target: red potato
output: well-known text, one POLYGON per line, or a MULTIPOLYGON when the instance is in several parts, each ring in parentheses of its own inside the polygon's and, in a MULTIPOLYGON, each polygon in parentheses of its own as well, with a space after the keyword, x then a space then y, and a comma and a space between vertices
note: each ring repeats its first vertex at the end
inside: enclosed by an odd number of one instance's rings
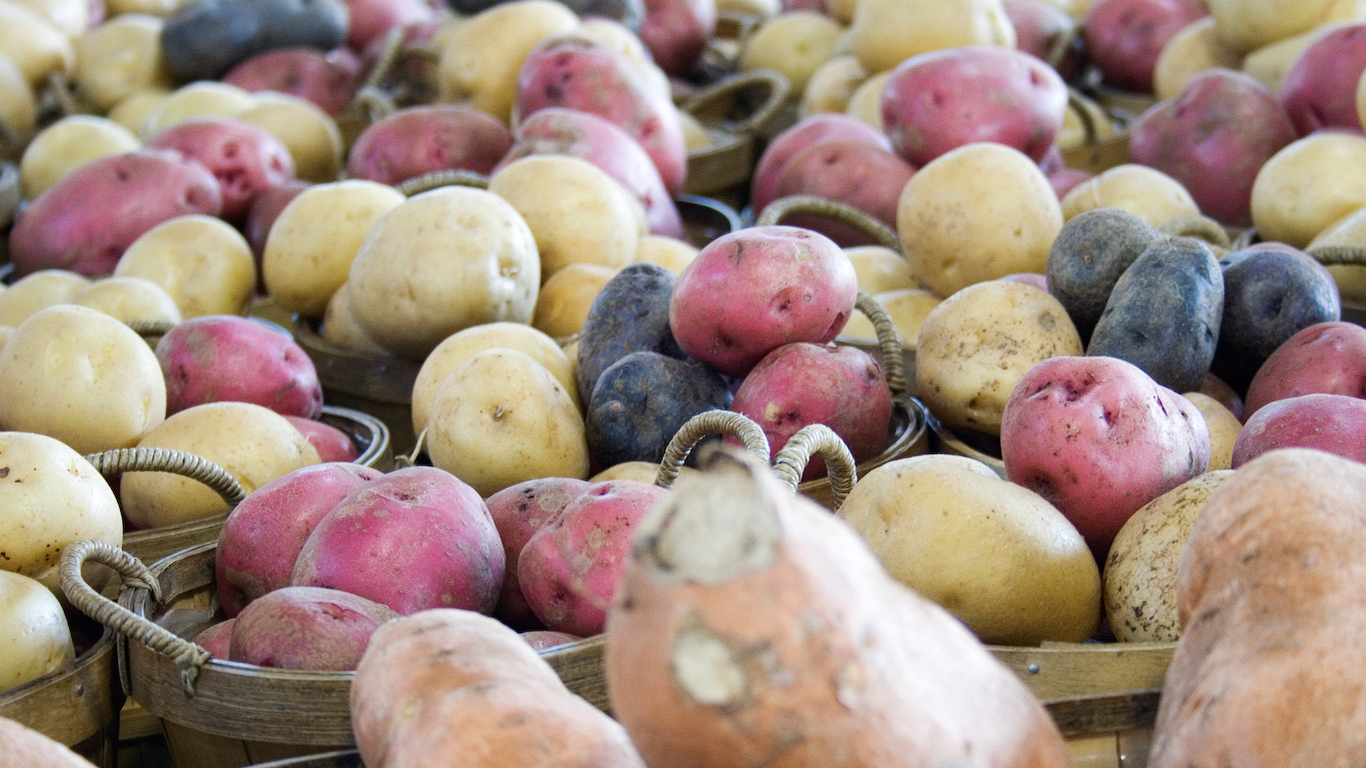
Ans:
MULTIPOLYGON (((894 228, 896 224, 896 212, 902 190, 916 169, 895 154, 883 148, 860 141, 831 139, 810 146, 792 157, 779 178, 776 193, 779 198, 795 195, 812 195, 844 203, 894 228)), ((811 215, 793 215, 784 220, 785 224, 811 229, 826 235, 843 247, 877 244, 873 236, 857 227, 811 215)))
POLYGON ((219 535, 215 564, 217 590, 226 616, 234 617, 249 603, 267 593, 289 585, 295 564, 306 540, 321 519, 356 488, 383 476, 378 470, 349 463, 328 462, 299 468, 269 482, 253 491, 230 512, 219 535))
POLYGON ((584 636, 602 633, 608 607, 621 581, 636 526, 653 505, 667 494, 668 490, 652 484, 628 480, 615 480, 595 484, 568 504, 561 513, 535 533, 522 550, 518 564, 518 576, 526 601, 547 629, 584 636))
POLYGON ((448 472, 425 465, 396 470, 353 491, 320 520, 301 550, 292 575, 292 584, 342 589, 382 603, 405 615, 429 608, 452 607, 488 613, 494 608, 503 578, 505 561, 497 532, 485 504, 474 489, 448 472))
POLYGON ((393 185, 436 170, 466 170, 488 175, 513 144, 512 134, 505 125, 483 111, 464 105, 436 104, 403 108, 370 125, 357 137, 348 154, 347 176, 393 185))
POLYGON ((318 452, 322 462, 352 462, 358 457, 359 452, 355 443, 345 432, 323 421, 294 415, 284 415, 303 434, 318 452))
POLYGON ((1153 74, 1158 57, 1166 43, 1178 32, 1189 24, 1208 15, 1208 11, 1199 0, 1095 0, 1087 10, 1083 24, 1083 33, 1086 54, 1101 72, 1105 82, 1116 88, 1142 93, 1151 93, 1153 74))
POLYGON ((361 82, 362 74, 359 60, 352 54, 340 50, 327 52, 307 47, 289 47, 269 50, 250 57, 237 64, 222 77, 223 82, 239 87, 249 92, 272 91, 293 95, 308 100, 330 115, 336 116, 342 113, 352 101, 361 82))
POLYGON ((683 230, 677 206, 666 190, 654 164, 635 139, 613 123, 598 115, 580 110, 551 107, 541 110, 523 120, 517 127, 513 145, 494 169, 494 173, 513 161, 527 156, 552 154, 578 157, 592 163, 617 181, 642 203, 651 234, 682 238, 683 230))
POLYGON ((583 638, 571 634, 546 630, 534 630, 521 633, 521 637, 535 650, 541 651, 575 642, 583 638))
POLYGON ((1276 98, 1291 120, 1299 136, 1305 136, 1321 128, 1340 128, 1363 129, 1357 107, 1358 84, 1366 67, 1366 24, 1350 24, 1333 29, 1315 38, 1294 61, 1277 91, 1276 98))
POLYGON ((226 660, 230 657, 231 632, 236 620, 235 618, 229 618, 205 629, 195 636, 194 641, 216 658, 226 660))
POLYGON ((1334 321, 1314 324, 1295 333, 1273 352, 1256 372, 1248 389, 1245 410, 1248 417, 1270 403, 1287 398, 1310 394, 1337 394, 1366 399, 1366 328, 1352 322, 1334 321))
POLYGON ((345 671, 354 670, 377 628, 386 621, 398 618, 399 614, 379 603, 341 590, 299 586, 290 586, 273 591, 250 603, 237 617, 232 627, 229 660, 273 668, 345 671))
POLYGON ((669 303, 669 324, 678 346, 686 354, 729 376, 743 376, 771 351, 787 343, 803 341, 823 344, 835 338, 853 313, 858 280, 851 260, 837 244, 821 234, 793 226, 750 227, 723 236, 706 245, 677 278, 669 303))
POLYGON ((126 248, 147 230, 169 219, 192 214, 220 215, 223 203, 222 192, 213 174, 199 161, 175 152, 145 150, 93 160, 63 177, 20 211, 9 234, 9 256, 17 278, 44 269, 64 269, 88 276, 110 275, 126 248))
POLYGON ((522 549, 535 533, 552 520, 575 498, 592 487, 588 481, 574 478, 540 478, 513 485, 488 497, 486 503, 504 548, 505 560, 505 576, 493 615, 514 629, 531 630, 542 626, 522 594, 517 569, 522 549))
POLYGON ((687 171, 687 149, 679 113, 668 97, 646 79, 647 75, 622 53, 589 39, 570 35, 553 37, 537 45, 525 59, 519 71, 515 107, 522 120, 545 108, 564 107, 594 113, 617 125, 638 141, 654 163, 667 191, 675 195, 682 190, 687 171))
MULTIPOLYGON (((1002 5, 1016 32, 1016 48, 1047 62, 1059 40, 1076 32, 1077 20, 1056 3, 1049 0, 1005 0, 1002 5)), ((1066 48, 1061 59, 1057 64, 1057 70, 1064 81, 1071 82, 1080 68, 1082 47, 1079 35, 1066 48)))
POLYGON ((682 77, 692 74, 700 62, 708 42, 714 35, 717 22, 716 0, 644 0, 645 14, 638 34, 657 65, 667 74, 682 77))
POLYGON ((223 203, 221 217, 230 222, 240 222, 246 215, 252 199, 262 192, 285 183, 294 177, 293 159, 285 145, 275 136, 263 128, 234 118, 210 116, 187 119, 167 128, 146 142, 148 148, 176 150, 199 161, 214 174, 220 185, 223 203))
POLYGON ((363 51, 377 41, 383 39, 391 29, 429 22, 436 16, 435 8, 423 0, 345 0, 348 10, 347 44, 352 50, 363 51))
POLYGON ((896 153, 918 167, 957 147, 976 142, 992 141, 1016 148, 1038 163, 1053 146, 1067 107, 1067 86, 1057 72, 1039 59, 1016 50, 994 46, 972 45, 926 52, 908 58, 896 67, 884 86, 880 104, 882 120, 896 153))
POLYGON ((1002 415, 1001 450, 1008 479, 1036 492, 1057 507, 1078 529, 1099 558, 1103 558, 1117 532, 1134 512, 1159 495, 1208 470, 1211 438, 1203 417, 1187 399, 1155 382, 1137 366, 1117 358, 1060 356, 1036 364, 1016 383, 1002 415))
POLYGON ((1284 398, 1266 404, 1248 417, 1234 444, 1231 465, 1235 469, 1263 454, 1280 448, 1313 448, 1360 462, 1366 462, 1366 399, 1346 395, 1317 393, 1284 398))
MULTIPOLYGON (((817 422, 828 426, 846 443, 857 463, 873 457, 886 448, 892 407, 891 396, 880 363, 869 354, 855 347, 830 344, 793 343, 777 348, 764 357, 746 376, 736 391, 731 408, 760 424, 768 438, 771 454, 776 455, 800 428, 817 422)), ((817 479, 826 475, 825 461, 816 455, 806 466, 803 480, 817 479)))
POLYGON ((1131 161, 1157 169, 1179 181, 1191 195, 1202 212, 1231 227, 1251 226, 1250 209, 1253 183, 1265 162, 1297 137, 1289 118, 1268 89, 1249 74, 1217 67, 1197 74, 1175 98, 1154 105, 1142 114, 1131 127, 1129 144, 1131 161))
POLYGON ((154 349, 166 381, 168 416, 193 406, 211 402, 234 401, 254 403, 281 414, 314 418, 321 414, 323 394, 317 371, 310 357, 292 338, 262 322, 237 315, 205 315, 184 320, 162 336, 154 349))
POLYGON ((785 167, 793 157, 814 144, 833 139, 854 140, 889 151, 892 145, 885 135, 858 118, 838 113, 823 113, 807 117, 781 132, 769 142, 760 158, 752 176, 750 202, 754 211, 760 212, 778 197, 777 187, 785 167))

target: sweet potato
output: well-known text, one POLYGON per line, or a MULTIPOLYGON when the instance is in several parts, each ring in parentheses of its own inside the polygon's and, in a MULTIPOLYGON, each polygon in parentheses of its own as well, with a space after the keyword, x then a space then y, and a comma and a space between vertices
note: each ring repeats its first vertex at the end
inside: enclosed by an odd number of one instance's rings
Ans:
POLYGON ((313 587, 290 586, 271 592, 252 602, 238 615, 232 626, 229 653, 230 660, 274 668, 348 671, 354 669, 376 629, 387 620, 398 618, 398 613, 379 603, 341 590, 313 587))
POLYGON ((964 761, 981 766, 1068 766, 1067 751, 1053 723, 1020 680, 998 663, 956 618, 891 579, 855 531, 814 502, 795 495, 760 461, 719 450, 702 478, 682 481, 669 499, 656 507, 637 533, 623 586, 612 606, 607 627, 604 667, 611 707, 651 768, 755 766, 930 766, 964 761))

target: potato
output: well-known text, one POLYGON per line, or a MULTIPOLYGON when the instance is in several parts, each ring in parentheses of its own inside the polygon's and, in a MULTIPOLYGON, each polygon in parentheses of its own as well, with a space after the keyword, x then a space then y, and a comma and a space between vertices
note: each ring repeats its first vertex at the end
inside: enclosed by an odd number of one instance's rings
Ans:
POLYGON ((124 323, 90 308, 64 304, 40 309, 20 324, 0 354, 0 390, 6 393, 0 401, 0 429, 36 432, 57 438, 83 454, 133 446, 166 417, 166 386, 148 344, 124 323))
POLYGON ((0 55, 0 121, 15 134, 10 137, 0 138, 0 158, 12 160, 19 158, 23 147, 33 132, 37 121, 37 99, 34 92, 15 63, 8 56, 0 55))
POLYGON ((405 201, 405 196, 390 186, 366 180, 346 180, 316 185, 303 191, 280 212, 267 237, 262 260, 262 273, 267 293, 284 310, 317 318, 324 313, 331 298, 347 280, 352 262, 371 227, 384 214, 405 201))
POLYGON ((234 117, 256 106, 255 97, 242 88, 213 80, 199 80, 182 86, 169 94, 147 113, 138 132, 143 139, 149 139, 166 129, 186 120, 203 117, 234 117))
POLYGON ((7 2, 0 4, 0 49, 18 68, 28 83, 35 91, 41 89, 50 74, 69 74, 75 61, 75 54, 69 37, 54 26, 36 12, 20 4, 7 2))
POLYGON ((1100 572, 1080 534, 1057 509, 1035 493, 1000 478, 985 465, 963 457, 929 454, 885 463, 860 479, 838 510, 839 516, 851 524, 894 578, 958 616, 985 643, 1033 646, 1046 641, 1079 642, 1091 636, 1100 622, 1100 572), (1028 599, 1029 594, 1050 594, 1048 602, 1028 599))
MULTIPOLYGON (((639 35, 653 60, 663 72, 682 78, 693 74, 698 67, 716 30, 718 9, 715 0, 645 0, 643 17, 640 22, 639 35)), ((579 11, 580 16, 598 15, 579 11)))
POLYGON ((1152 93, 1155 66, 1162 50, 1170 39, 1185 26, 1209 14, 1201 0, 1101 0, 1090 5, 1081 30, 1087 57, 1101 73, 1103 81, 1112 87, 1134 93, 1152 93))
MULTIPOLYGON (((1366 241, 1366 206, 1363 206, 1333 223, 1313 238, 1305 249, 1311 252, 1321 246, 1345 245, 1353 246, 1366 241)), ((1339 290, 1341 300, 1346 303, 1357 304, 1366 304, 1366 266, 1346 265, 1327 265, 1327 269, 1332 276, 1339 290)))
POLYGON ((0 293, 0 325, 16 327, 31 315, 39 310, 52 305, 70 303, 73 298, 92 284, 90 278, 68 270, 54 269, 44 269, 21 277, 0 293))
POLYGON ((1234 446, 1231 463, 1235 470, 1264 453, 1286 448, 1313 448, 1360 462, 1366 462, 1366 447, 1360 437, 1366 427, 1366 399, 1354 396, 1326 393, 1312 393, 1279 399, 1264 405, 1248 417, 1234 446))
POLYGON ((1266 405, 1285 398, 1314 393, 1340 394, 1361 397, 1366 393, 1366 330, 1354 323, 1335 321, 1315 324, 1295 333, 1271 354, 1257 371, 1247 391, 1246 414, 1250 416, 1266 405))
POLYGON ((855 91, 869 76, 856 57, 849 55, 831 57, 810 74, 806 87, 802 92, 799 113, 802 118, 817 114, 845 112, 855 91))
POLYGON ((700 253, 698 248, 682 240, 667 236, 650 234, 638 240, 635 261, 655 264, 664 268, 677 275, 700 253))
POLYGON ((142 277, 158 284, 173 297, 185 318, 214 314, 242 314, 256 285, 256 265, 249 246, 241 234, 221 219, 203 215, 188 215, 168 220, 149 229, 130 245, 114 270, 114 275, 122 277, 142 277))
POLYGON ((1316 133, 1293 142, 1272 156, 1257 174, 1252 190, 1252 220, 1262 240, 1282 242, 1301 249, 1328 226, 1366 204, 1366 177, 1350 169, 1366 168, 1366 136, 1334 131, 1316 133))
POLYGON ((890 79, 893 70, 887 70, 870 76, 855 88, 848 101, 844 113, 859 120, 879 132, 885 131, 881 107, 881 94, 886 84, 890 79))
POLYGON ((758 213, 779 197, 778 186, 785 170, 795 156, 820 143, 833 140, 858 141, 890 152, 891 144, 883 133, 852 117, 840 114, 824 114, 807 117, 781 132, 766 145, 754 171, 750 185, 750 205, 758 213))
POLYGON ((592 163, 576 157, 546 155, 525 157, 503 167, 490 178, 488 189, 512 205, 531 229, 541 261, 540 275, 543 282, 570 264, 594 264, 614 268, 623 267, 635 260, 635 249, 638 239, 647 233, 643 208, 619 183, 592 163))
POLYGON ((344 349, 378 354, 382 356, 391 354, 367 335, 363 329, 357 324, 350 310, 350 292, 348 283, 344 283, 337 290, 329 301, 319 329, 320 336, 328 342, 344 349))
MULTIPOLYGON (((4 660, 0 665, 0 690, 8 690, 70 667, 75 659, 74 646, 62 604, 50 589, 30 577, 0 569, 0 615, 4 620, 0 640, 4 660)), ((6 750, 12 757, 15 752, 6 750)))
POLYGON ((851 50, 868 72, 882 72, 890 70, 909 57, 928 51, 978 44, 1014 48, 1016 41, 1014 29, 999 0, 967 0, 955 3, 945 3, 933 0, 860 0, 850 25, 851 50))
POLYGON ((523 596, 517 574, 518 561, 527 541, 544 525, 557 516, 571 501, 590 487, 590 481, 573 478, 550 477, 531 480, 508 487, 488 497, 486 503, 504 549, 505 561, 505 574, 494 616, 512 628, 524 631, 542 626, 523 596))
POLYGON ((577 410, 582 410, 569 359, 554 339, 529 325, 509 322, 495 322, 473 326, 455 333, 443 340, 424 360, 415 379, 411 397, 414 434, 419 434, 427 427, 432 404, 444 379, 477 353, 494 349, 510 349, 524 353, 543 366, 563 386, 577 410))
POLYGON ((589 475, 589 456, 583 420, 564 386, 539 363, 523 353, 507 349, 493 349, 475 354, 440 383, 429 414, 427 446, 433 465, 451 472, 474 487, 484 497, 518 482, 552 476, 584 479, 589 475))
POLYGON ((575 263, 558 270, 541 288, 531 322, 532 326, 553 338, 565 338, 579 334, 594 298, 617 272, 616 268, 595 264, 575 263))
POLYGON ((132 131, 141 138, 147 137, 143 127, 149 115, 161 105, 172 93, 171 88, 151 88, 135 92, 120 101, 109 110, 108 117, 132 131))
POLYGON ((221 78, 222 82, 245 89, 260 98, 267 93, 296 96, 314 104, 330 116, 340 116, 354 99, 362 78, 361 62, 350 49, 342 48, 328 52, 308 47, 275 48, 256 54, 238 63, 221 78))
POLYGON ((1017 272, 1043 272, 1050 246, 1063 225, 1063 212, 1040 167, 1018 150, 993 142, 968 144, 943 154, 916 172, 901 192, 896 224, 905 257, 920 282, 944 298, 967 286, 1017 272))
POLYGON ((160 38, 164 58, 169 69, 181 81, 219 79, 236 64, 259 52, 275 48, 306 46, 327 51, 344 43, 350 23, 361 24, 365 21, 359 8, 353 21, 349 12, 349 5, 341 0, 316 0, 306 3, 271 0, 197 0, 167 19, 160 38))
POLYGON ((294 178, 295 171, 292 158, 287 147, 266 129, 234 117, 204 116, 183 120, 156 133, 148 139, 148 148, 174 150, 199 161, 212 172, 219 183, 223 201, 221 218, 239 225, 244 220, 253 198, 263 192, 286 183, 294 178))
POLYGON ((1250 5, 1239 0, 1207 0, 1207 5, 1215 21, 1219 40, 1234 50, 1245 53, 1311 30, 1325 23, 1360 16, 1360 11, 1356 3, 1339 0, 1262 0, 1250 5))
POLYGON ((318 183, 336 181, 342 166, 343 139, 334 119, 313 103, 299 97, 287 94, 266 92, 255 94, 257 105, 237 115, 238 119, 266 130, 285 146, 291 158, 296 178, 318 183))
POLYGON ((1233 472, 1226 467, 1202 474, 1157 497, 1136 511, 1120 529, 1106 558, 1103 576, 1105 612, 1115 638, 1122 642, 1176 642, 1180 635, 1176 603, 1177 565, 1194 523, 1209 497, 1233 472))
MULTIPOLYGON (((917 288, 890 291, 873 295, 892 320, 903 348, 913 350, 917 348, 920 331, 928 314, 943 301, 929 290, 917 288)), ((876 331, 871 321, 859 313, 853 316, 841 332, 841 336, 866 340, 877 340, 876 331)))
POLYGON ((143 144, 131 131, 108 119, 91 115, 69 115, 47 126, 36 135, 25 149, 20 162, 21 185, 25 198, 33 199, 53 185, 65 174, 95 159, 136 151, 143 144))
POLYGON ((182 316, 172 296, 161 286, 149 280, 137 277, 115 277, 111 276, 94 282, 71 297, 70 303, 90 307, 126 323, 141 320, 157 320, 175 324, 181 322, 182 316))
POLYGON ((315 587, 289 586, 273 591, 252 602, 237 617, 230 633, 229 660, 270 668, 289 669, 350 671, 355 668, 379 625, 400 615, 384 605, 341 590, 315 587))
POLYGON ((794 94, 803 94, 813 74, 832 57, 837 39, 844 27, 826 15, 810 11, 792 11, 779 14, 765 20, 745 38, 738 64, 741 71, 764 69, 776 71, 788 81, 794 94))
POLYGON ((919 287, 910 267, 900 253, 884 246, 858 246, 844 249, 854 267, 860 290, 871 295, 897 290, 911 289, 919 287))
POLYGON ((1246 53, 1240 68, 1266 86, 1272 94, 1277 94, 1290 68, 1309 44, 1326 31, 1334 28, 1345 22, 1326 24, 1304 32, 1270 42, 1246 53))
POLYGON ((351 264, 348 279, 352 314, 367 336, 399 355, 420 360, 448 335, 471 326, 494 321, 529 322, 533 311, 540 281, 540 260, 531 229, 513 206, 491 191, 462 187, 445 187, 416 195, 386 213, 373 224, 351 264))
MULTIPOLYGON (((797 195, 806 195, 839 201, 890 227, 895 224, 898 201, 904 187, 915 171, 915 167, 890 150, 861 140, 828 139, 811 145, 787 160, 774 191, 779 198, 797 195)), ((876 242, 877 238, 864 228, 815 214, 796 214, 783 218, 785 224, 820 232, 844 247, 876 242)))
POLYGON ((669 304, 677 282, 674 274, 654 264, 638 263, 624 268, 599 291, 589 309, 576 344, 575 362, 577 387, 581 401, 586 402, 590 399, 597 379, 605 369, 624 356, 637 351, 653 351, 673 357, 684 357, 672 333, 669 317, 669 304))
POLYGON ((1134 214, 1119 208, 1099 207, 1079 214, 1066 222, 1051 245, 1045 267, 1048 291, 1062 303, 1084 340, 1089 338, 1104 310, 1114 286, 1132 263, 1161 236, 1158 230, 1134 214))
POLYGON ((153 89, 171 90, 174 85, 162 58, 159 37, 164 24, 161 18, 146 14, 125 14, 109 19, 75 40, 76 59, 73 78, 80 94, 91 102, 96 109, 104 113, 135 93, 153 89))
POLYGON ((53 591, 59 590, 59 558, 64 547, 75 541, 88 539, 102 541, 118 547, 122 543, 123 525, 118 503, 107 481, 79 452, 57 439, 33 432, 0 431, 0 465, 7 471, 0 479, 0 516, 5 532, 3 569, 36 579, 53 591))
POLYGON ((1073 188, 1061 199, 1062 213, 1069 220, 1086 211, 1100 207, 1117 207, 1135 214, 1154 227, 1179 217, 1198 215, 1201 211, 1190 194, 1179 181, 1153 168, 1132 163, 1127 163, 1107 170, 1073 188))
POLYGON ((1211 438, 1210 461, 1209 467, 1210 471, 1230 469, 1233 446, 1242 428, 1242 423, 1232 411, 1213 397, 1197 391, 1182 393, 1192 403, 1205 419, 1211 438))
POLYGON ((1061 304, 1049 294, 1031 286, 1007 281, 990 281, 973 285, 949 296, 926 316, 916 343, 916 389, 928 409, 947 426, 999 435, 1005 407, 1018 380, 1039 363, 1054 356, 1081 355, 1081 340, 1061 304))
POLYGON ((434 172, 448 170, 466 170, 485 175, 489 174, 513 145, 513 137, 505 124, 485 112, 469 106, 446 104, 431 104, 404 107, 368 125, 351 146, 347 156, 347 173, 351 179, 365 179, 393 185, 434 172))
POLYGON ((1300 54, 1287 72, 1276 97, 1301 137, 1323 128, 1344 128, 1361 130, 1362 124, 1358 116, 1356 96, 1362 72, 1366 65, 1366 47, 1361 39, 1366 26, 1359 23, 1344 25, 1318 36, 1300 54))
MULTIPOLYGON (((306 438, 281 415, 253 403, 224 401, 199 405, 172 415, 138 441, 138 447, 176 448, 202 457, 226 469, 248 493, 278 477, 301 467, 320 463, 320 457, 306 438)), ((138 472, 122 476, 120 492, 123 511, 132 525, 138 528, 153 528, 203 518, 225 511, 228 505, 216 492, 197 481, 170 473, 138 472)))
MULTIPOLYGON (((613 480, 631 480, 647 483, 654 483, 658 478, 660 467, 659 462, 631 461, 614 465, 601 471, 589 478, 589 482, 595 483, 613 480)), ((695 476, 699 470, 686 465, 680 468, 678 477, 689 476, 695 476)))

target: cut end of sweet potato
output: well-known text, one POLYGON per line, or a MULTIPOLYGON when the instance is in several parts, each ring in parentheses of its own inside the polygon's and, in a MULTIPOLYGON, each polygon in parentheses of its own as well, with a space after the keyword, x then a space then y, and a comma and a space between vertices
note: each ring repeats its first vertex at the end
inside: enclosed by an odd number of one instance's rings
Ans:
POLYGON ((744 666, 729 644, 704 628, 694 627, 679 633, 675 638, 670 659, 674 680, 685 696, 700 705, 722 707, 738 704, 749 695, 749 681, 744 666))

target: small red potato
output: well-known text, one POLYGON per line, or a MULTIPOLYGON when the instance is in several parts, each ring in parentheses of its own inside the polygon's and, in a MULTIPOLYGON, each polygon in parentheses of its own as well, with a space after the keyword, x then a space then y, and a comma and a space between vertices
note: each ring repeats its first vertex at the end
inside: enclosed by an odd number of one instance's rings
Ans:
POLYGON ((339 51, 327 52, 307 47, 290 47, 270 50, 255 55, 237 64, 221 80, 252 93, 263 91, 274 91, 298 96, 311 102, 330 115, 336 116, 343 112, 351 102, 360 84, 362 74, 358 59, 339 51))
POLYGON ((321 420, 286 414, 285 418, 298 429, 318 452, 322 462, 350 462, 355 460, 359 454, 356 444, 345 432, 321 420))
POLYGON ((1104 81, 1116 88, 1142 93, 1151 93, 1153 75, 1157 60, 1167 42, 1183 28, 1210 13, 1199 0, 1095 0, 1086 11, 1083 27, 1086 54, 1102 73, 1104 81))
POLYGON ((348 26, 346 43, 352 50, 363 51, 382 38, 392 29, 431 21, 435 16, 435 5, 419 0, 345 0, 348 10, 348 26))
POLYGON ((693 73, 700 61, 708 43, 714 35, 717 21, 716 0, 644 0, 645 14, 638 34, 654 61, 665 73, 684 78, 693 73))
POLYGON ((1056 506, 1076 526, 1098 557, 1103 558, 1118 530, 1137 509, 1169 490, 1208 470, 1211 438, 1203 417, 1187 399, 1155 382, 1137 366, 1117 358, 1062 356, 1040 362, 1022 377, 1013 390, 1001 420, 1001 449, 1008 479, 1037 492, 1056 506))
POLYGON ((750 193, 750 202, 754 212, 760 212, 778 197, 777 187, 783 172, 790 160, 805 149, 823 141, 837 139, 857 141, 890 151, 891 143, 884 134, 858 118, 838 113, 823 113, 810 116, 781 132, 768 143, 753 173, 750 193))
POLYGON ((1366 442, 1361 438, 1366 432, 1366 399, 1346 395, 1315 393, 1280 399, 1266 404, 1248 417, 1234 445, 1231 466, 1235 469, 1263 454, 1280 448, 1314 448, 1360 462, 1366 462, 1366 442))
POLYGON ((294 163, 287 147, 277 138, 264 128, 230 117, 196 117, 177 123, 159 132, 146 143, 148 148, 176 150, 199 161, 214 174, 221 188, 223 204, 221 217, 230 222, 239 222, 245 217, 252 200, 257 194, 286 182, 294 177, 294 163))
POLYGON ((513 145, 512 135, 505 125, 486 113, 472 107, 449 104, 435 104, 403 108, 370 125, 356 139, 348 155, 347 170, 349 178, 370 180, 393 185, 434 171, 445 170, 466 170, 488 175, 513 145))
POLYGON ((251 603, 237 617, 232 626, 229 653, 229 660, 273 668, 348 671, 356 668, 375 630, 386 621, 398 618, 399 614, 379 603, 339 590, 314 587, 290 586, 272 592, 251 603))
POLYGON ((1271 354, 1258 370, 1248 388, 1245 410, 1249 417, 1268 404, 1282 399, 1315 393, 1344 395, 1366 399, 1366 329, 1356 323, 1333 321, 1314 324, 1295 333, 1271 354))
POLYGON ((1336 27, 1315 38, 1293 62, 1275 96, 1302 137, 1322 128, 1347 128, 1361 130, 1362 126, 1358 112, 1356 96, 1359 82, 1366 67, 1366 24, 1359 23, 1336 27))
POLYGON ((226 660, 229 659, 232 628, 236 621, 234 617, 215 624, 205 629, 195 636, 194 642, 206 650, 215 658, 226 660))
MULTIPOLYGON (((842 202, 894 228, 896 224, 896 212, 902 190, 915 171, 914 167, 895 154, 881 147, 858 140, 831 139, 808 147, 791 158, 779 178, 776 193, 778 198, 794 195, 810 195, 842 202)), ((859 228, 813 215, 794 216, 785 218, 785 224, 811 229, 826 235, 843 247, 875 244, 873 237, 859 228)))
POLYGON ((590 482, 576 478, 555 477, 530 480, 511 486, 488 497, 486 503, 504 548, 505 560, 505 576, 493 616, 515 629, 528 630, 539 627, 540 623, 522 595, 517 569, 522 549, 534 534, 558 515, 575 498, 590 488, 590 482))

